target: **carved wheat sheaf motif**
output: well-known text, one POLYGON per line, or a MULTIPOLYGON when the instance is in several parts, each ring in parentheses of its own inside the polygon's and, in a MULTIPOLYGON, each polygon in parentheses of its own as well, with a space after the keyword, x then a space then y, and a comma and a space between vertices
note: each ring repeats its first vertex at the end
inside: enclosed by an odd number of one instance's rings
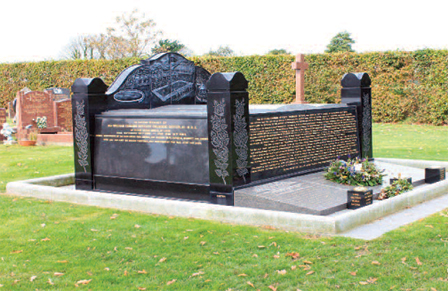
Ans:
POLYGON ((76 144, 78 148, 78 162, 80 166, 84 168, 84 172, 86 172, 86 168, 89 164, 87 160, 88 156, 88 134, 86 126, 85 113, 85 105, 84 100, 80 101, 76 101, 76 105, 75 128, 75 136, 76 144))
POLYGON ((363 116, 362 123, 363 135, 362 142, 364 155, 367 156, 371 146, 370 140, 371 130, 371 106, 370 101, 369 94, 365 93, 364 95, 363 93, 363 116))
POLYGON ((229 154, 228 145, 230 139, 227 130, 227 125, 225 122, 225 104, 223 99, 219 102, 215 100, 213 105, 214 109, 213 115, 211 118, 212 127, 211 134, 211 142, 216 159, 214 159, 214 163, 216 167, 215 172, 218 177, 222 178, 224 184, 226 184, 225 178, 230 175, 227 169, 229 165, 229 154))
POLYGON ((234 122, 233 143, 234 141, 235 151, 238 157, 236 161, 237 165, 237 174, 246 182, 245 175, 249 173, 247 168, 248 164, 248 137, 247 124, 244 116, 245 108, 245 100, 235 100, 235 115, 233 116, 234 122))

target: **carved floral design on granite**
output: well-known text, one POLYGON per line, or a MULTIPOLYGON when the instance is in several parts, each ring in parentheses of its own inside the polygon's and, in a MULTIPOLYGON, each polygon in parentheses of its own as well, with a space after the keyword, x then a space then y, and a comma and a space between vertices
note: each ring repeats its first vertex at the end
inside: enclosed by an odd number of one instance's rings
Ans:
POLYGON ((362 148, 364 156, 367 157, 367 155, 370 149, 371 145, 370 141, 371 131, 371 110, 370 97, 368 93, 364 93, 362 99, 363 97, 363 114, 362 125, 363 133, 362 142, 363 148, 362 148))
POLYGON ((235 151, 238 157, 236 161, 237 166, 236 170, 238 175, 243 178, 244 182, 246 183, 245 175, 249 173, 247 168, 248 164, 248 137, 247 124, 244 116, 245 108, 245 101, 244 99, 240 101, 235 99, 235 114, 233 117, 234 121, 234 125, 233 140, 235 147, 235 151))
POLYGON ((87 160, 88 156, 88 134, 86 126, 87 124, 85 118, 85 104, 84 99, 80 101, 76 101, 76 105, 75 128, 75 136, 76 144, 78 148, 78 162, 80 166, 84 168, 84 172, 86 172, 86 168, 89 164, 87 160))
POLYGON ((228 145, 230 139, 227 130, 227 125, 225 121, 225 103, 223 99, 219 102, 215 100, 213 105, 214 109, 213 116, 211 117, 212 129, 210 134, 211 136, 211 143, 213 147, 213 151, 216 157, 214 163, 216 167, 215 172, 218 177, 222 178, 224 184, 226 184, 225 178, 230 175, 227 170, 229 164, 229 154, 228 145))

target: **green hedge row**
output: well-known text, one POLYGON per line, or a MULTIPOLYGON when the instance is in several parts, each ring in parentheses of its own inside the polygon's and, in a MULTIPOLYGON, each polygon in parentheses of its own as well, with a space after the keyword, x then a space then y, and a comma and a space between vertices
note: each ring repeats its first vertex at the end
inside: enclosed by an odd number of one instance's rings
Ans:
MULTIPOLYGON (((340 99, 340 79, 346 72, 368 72, 372 80, 374 120, 378 122, 394 122, 405 121, 441 125, 448 125, 448 50, 421 50, 413 52, 391 52, 320 54, 306 55, 306 60, 310 65, 305 75, 305 89, 306 99, 312 103, 337 103, 340 99)), ((87 77, 101 77, 107 84, 111 84, 115 77, 124 69, 131 65, 139 63, 139 59, 123 59, 111 61, 102 60, 80 61, 55 61, 32 63, 0 64, 0 107, 5 106, 7 101, 13 100, 17 91, 25 87, 36 90, 52 87, 70 87, 76 78, 87 77)), ((212 72, 221 72, 240 71, 248 78, 251 103, 291 103, 295 97, 295 74, 291 67, 294 57, 286 55, 278 56, 251 56, 226 58, 208 57, 193 57, 192 61, 212 72)))

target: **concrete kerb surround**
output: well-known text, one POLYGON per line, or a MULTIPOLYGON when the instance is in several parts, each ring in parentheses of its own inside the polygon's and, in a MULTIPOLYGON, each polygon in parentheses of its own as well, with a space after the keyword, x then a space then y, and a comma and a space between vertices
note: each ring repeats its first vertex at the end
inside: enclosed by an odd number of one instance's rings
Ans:
MULTIPOLYGON (((74 174, 55 176, 8 183, 6 189, 7 194, 43 199, 102 207, 136 211, 155 214, 193 218, 245 225, 260 226, 271 226, 279 229, 311 233, 336 234, 345 232, 356 227, 440 196, 448 195, 448 180, 419 187, 410 192, 355 210, 332 216, 322 216, 256 209, 250 208, 225 206, 161 198, 155 198, 129 195, 111 194, 102 192, 82 191, 59 187, 74 184, 74 174)), ((448 168, 448 162, 414 160, 382 159, 377 158, 378 161, 422 168, 432 166, 440 166, 448 168)))

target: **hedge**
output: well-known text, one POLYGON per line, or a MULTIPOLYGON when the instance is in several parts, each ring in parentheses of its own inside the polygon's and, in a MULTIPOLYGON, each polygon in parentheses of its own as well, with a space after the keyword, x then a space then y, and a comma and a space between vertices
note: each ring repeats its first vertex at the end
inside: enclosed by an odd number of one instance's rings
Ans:
MULTIPOLYGON (((315 54, 306 55, 306 60, 310 65, 305 74, 305 98, 312 103, 336 103, 340 101, 340 80, 345 72, 368 72, 372 80, 373 104, 373 117, 376 122, 398 122, 402 121, 440 125, 448 125, 448 50, 427 50, 409 52, 390 52, 315 54)), ((115 77, 124 69, 134 64, 140 63, 138 59, 120 59, 122 60, 53 61, 30 63, 0 64, 0 107, 5 106, 7 102, 13 100, 17 91, 25 87, 35 90, 40 90, 51 87, 70 87, 76 78, 89 77, 101 77, 107 84, 111 84, 115 77)), ((258 56, 230 57, 223 58, 213 57, 194 57, 190 60, 212 72, 220 72, 241 71, 249 81, 250 102, 254 104, 263 103, 291 103, 295 97, 295 74, 291 67, 294 57, 289 55, 269 56, 258 56)))

